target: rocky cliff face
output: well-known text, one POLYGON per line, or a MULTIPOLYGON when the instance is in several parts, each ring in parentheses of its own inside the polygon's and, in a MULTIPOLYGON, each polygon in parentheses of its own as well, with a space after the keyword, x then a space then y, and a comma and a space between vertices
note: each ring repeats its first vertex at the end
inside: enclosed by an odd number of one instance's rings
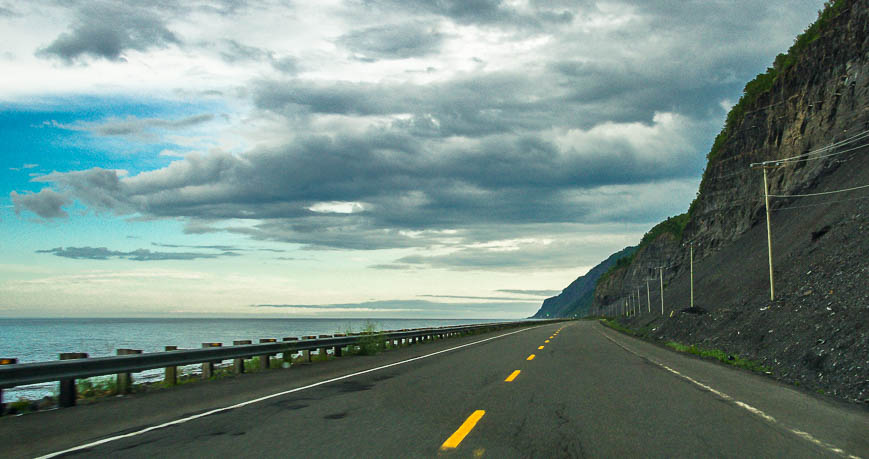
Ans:
MULTIPOLYGON (((770 90, 760 95, 738 123, 734 132, 724 143, 718 155, 708 163, 686 236, 696 239, 695 247, 701 257, 734 240, 764 218, 762 171, 749 168, 752 163, 782 159, 804 154, 846 139, 869 129, 869 57, 866 52, 869 32, 866 1, 855 1, 831 20, 818 39, 807 47, 793 66, 780 73, 770 90)), ((793 194, 814 188, 819 178, 838 167, 845 153, 821 159, 794 162, 769 170, 769 194, 793 194)), ((775 199, 771 203, 773 209, 792 205, 791 200, 775 199)), ((839 149, 811 155, 816 158, 843 150, 839 149)))
MULTIPOLYGON (((664 266, 664 285, 688 271, 689 258, 688 241, 694 244, 694 261, 698 262, 732 243, 754 226, 765 221, 762 169, 751 169, 751 164, 783 159, 805 154, 869 131, 869 6, 867 0, 854 0, 837 12, 817 38, 802 51, 793 65, 779 73, 770 90, 761 93, 745 111, 707 166, 683 236, 679 239, 663 234, 646 246, 640 248, 631 265, 600 283, 594 293, 593 311, 603 311, 622 302, 649 278, 659 276, 654 267, 664 266)), ((800 194, 814 189, 820 178, 833 172, 852 154, 862 154, 863 150, 844 151, 869 141, 861 140, 836 149, 825 150, 809 155, 810 160, 791 162, 769 170, 769 193, 779 195, 800 194)), ((796 205, 795 199, 777 198, 770 201, 773 210, 796 205)))
POLYGON ((869 0, 840 0, 815 40, 809 40, 790 64, 766 82, 771 84, 736 111, 713 150, 686 226, 679 236, 665 232, 641 245, 631 264, 602 279, 595 288, 593 312, 611 313, 653 274, 651 267, 664 266, 665 315, 660 313, 660 290, 654 282, 650 287, 652 311, 621 320, 651 340, 680 342, 734 353, 762 364, 772 376, 809 390, 869 404, 869 194, 869 94, 869 0), (812 194, 854 188, 857 192, 771 199, 776 296, 770 300, 762 169, 751 169, 751 164, 795 158, 768 168, 769 193, 773 195, 812 194), (694 310, 687 311, 691 296, 688 243, 694 243, 694 310))
POLYGON ((638 249, 631 264, 625 267, 617 269, 601 280, 595 288, 592 306, 592 312, 610 314, 623 306, 626 301, 631 301, 634 295, 640 295, 645 303, 651 301, 647 294, 647 280, 649 283, 648 294, 654 294, 655 301, 659 300, 660 267, 669 268, 664 271, 664 280, 665 286, 677 274, 681 271, 680 257, 682 256, 680 241, 673 235, 669 233, 663 233, 648 244, 638 249))

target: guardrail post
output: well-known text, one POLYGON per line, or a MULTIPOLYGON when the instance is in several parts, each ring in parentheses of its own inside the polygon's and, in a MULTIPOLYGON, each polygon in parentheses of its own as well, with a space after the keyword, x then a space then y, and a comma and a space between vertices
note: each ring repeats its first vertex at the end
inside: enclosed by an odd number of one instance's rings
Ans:
MULTIPOLYGON (((307 349, 302 351, 302 354, 305 361, 309 363, 312 362, 311 353, 309 349, 307 349)), ((316 339, 316 336, 312 335, 306 335, 308 336, 303 336, 302 339, 305 340, 316 339)))
MULTIPOLYGON (((334 346, 333 351, 335 357, 342 357, 343 347, 341 346, 334 346)), ((340 337, 345 337, 346 335, 347 334, 339 333, 332 335, 337 338, 340 337)))
MULTIPOLYGON (((318 349, 318 353, 323 359, 328 360, 327 347, 323 347, 318 349)), ((317 337, 321 339, 326 338, 330 338, 333 336, 331 335, 325 335, 322 334, 317 337)))
MULTIPOLYGON (((244 364, 245 358, 237 358, 233 360, 233 370, 234 374, 241 374, 245 372, 244 364)), ((247 345, 252 344, 252 340, 233 340, 233 346, 240 345, 247 345)))
MULTIPOLYGON (((266 370, 270 368, 271 354, 264 354, 259 356, 260 358, 260 370, 266 370)), ((263 338, 259 339, 259 343, 275 343, 277 340, 274 338, 263 338)))
MULTIPOLYGON (((283 351, 282 357, 283 363, 286 364, 292 364, 292 356, 294 352, 289 350, 288 350, 284 352, 283 351)), ((285 337, 281 339, 283 340, 281 341, 297 341, 300 339, 297 337, 285 337)))
MULTIPOLYGON (((126 394, 130 392, 132 388, 133 379, 131 373, 117 373, 116 378, 117 394, 126 394)), ((120 356, 123 355, 129 355, 142 354, 142 350, 132 349, 117 349, 116 354, 120 356)))
MULTIPOLYGON (((209 379, 213 376, 214 372, 214 361, 207 362, 202 362, 202 368, 201 379, 209 379)), ((222 347, 222 343, 216 342, 211 342, 209 343, 202 343, 202 348, 218 347, 222 347)))
MULTIPOLYGON (((75 406, 77 397, 76 390, 75 379, 64 379, 59 381, 59 397, 58 402, 60 407, 63 408, 75 406)), ((85 358, 89 357, 87 353, 62 353, 58 356, 60 360, 67 360, 85 358)))
MULTIPOLYGON (((177 366, 171 366, 165 368, 164 383, 168 385, 173 386, 177 384, 177 366)), ((165 346, 164 351, 173 351, 178 350, 177 346, 165 346)))
MULTIPOLYGON (((9 365, 18 363, 18 358, 0 358, 0 365, 9 365)), ((2 388, 0 388, 0 416, 3 416, 5 413, 5 409, 6 405, 3 401, 2 388)))

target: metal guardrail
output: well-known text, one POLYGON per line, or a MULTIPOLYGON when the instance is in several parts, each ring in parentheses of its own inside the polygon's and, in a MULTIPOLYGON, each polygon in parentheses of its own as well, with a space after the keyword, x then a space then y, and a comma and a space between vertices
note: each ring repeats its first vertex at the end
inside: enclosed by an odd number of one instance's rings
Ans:
POLYGON ((183 365, 220 363, 225 360, 268 356, 280 353, 294 353, 315 350, 335 349, 336 355, 340 355, 340 349, 349 346, 357 346, 374 337, 385 342, 411 343, 437 336, 443 337, 483 330, 494 330, 556 322, 561 320, 547 320, 492 323, 391 331, 372 334, 359 333, 348 336, 297 340, 193 349, 91 358, 0 365, 0 390, 28 384, 57 381, 61 382, 60 406, 70 406, 75 404, 75 394, 63 394, 74 389, 74 380, 96 376, 128 374, 152 369, 177 367, 183 365))

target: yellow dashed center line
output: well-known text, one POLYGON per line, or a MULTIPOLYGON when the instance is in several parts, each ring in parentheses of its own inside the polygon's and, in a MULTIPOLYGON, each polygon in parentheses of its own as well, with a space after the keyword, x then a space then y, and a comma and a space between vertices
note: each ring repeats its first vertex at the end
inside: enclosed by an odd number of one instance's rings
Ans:
POLYGON ((554 338, 554 334, 553 336, 550 336, 549 339, 553 339, 554 338))
POLYGON ((538 350, 540 350, 544 349, 544 346, 542 345, 538 347, 538 350))
POLYGON ((527 360, 529 361, 534 359, 535 358, 535 354, 531 354, 527 357, 526 361, 527 360))
POLYGON ((545 340, 544 343, 548 343, 551 341, 549 340, 545 340))
POLYGON ((511 382, 519 375, 521 371, 519 370, 514 370, 505 380, 505 382, 511 382))
POLYGON ((485 412, 484 410, 477 410, 472 413, 458 429, 441 445, 440 449, 443 450, 455 449, 472 430, 480 419, 484 416, 485 412))

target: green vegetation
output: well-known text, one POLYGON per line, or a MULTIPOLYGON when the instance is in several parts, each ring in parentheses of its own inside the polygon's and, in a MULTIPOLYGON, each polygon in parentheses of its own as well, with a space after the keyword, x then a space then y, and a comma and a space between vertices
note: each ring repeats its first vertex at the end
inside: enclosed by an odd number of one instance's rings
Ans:
POLYGON ((736 355, 729 355, 723 351, 714 349, 705 349, 692 345, 688 346, 674 341, 670 341, 665 345, 680 352, 693 354, 705 358, 715 359, 727 364, 735 366, 753 371, 767 373, 769 369, 758 363, 753 361, 741 358, 736 355))
POLYGON ((6 408, 9 413, 20 414, 24 414, 36 411, 34 405, 35 403, 30 400, 26 399, 20 399, 18 400, 7 404, 6 408))
POLYGON ((780 74, 794 65, 799 57, 809 45, 818 39, 834 17, 852 0, 830 0, 825 2, 823 9, 818 12, 818 19, 801 34, 796 37, 794 43, 785 54, 780 54, 775 58, 773 66, 768 68, 765 73, 758 74, 755 79, 747 83, 744 88, 743 94, 728 114, 723 128, 716 138, 706 159, 712 160, 719 154, 724 144, 744 117, 747 109, 755 104, 759 97, 770 90, 780 74))
POLYGON ((108 395, 112 395, 117 393, 117 384, 115 376, 103 376, 76 380, 76 391, 79 398, 91 398, 108 395))
POLYGON ((616 320, 606 319, 601 319, 600 322, 606 326, 613 329, 632 336, 643 336, 639 332, 632 329, 624 326, 616 320))
POLYGON ((362 335, 357 346, 350 346, 350 353, 360 355, 373 355, 381 351, 386 349, 384 334, 378 329, 375 323, 368 321, 362 329, 361 331, 362 335))
POLYGON ((618 259, 597 281, 598 284, 619 270, 630 266, 638 252, 644 247, 650 244, 661 235, 667 233, 672 234, 677 241, 681 241, 685 229, 690 219, 689 213, 683 213, 669 218, 653 227, 644 235, 636 249, 629 254, 618 259))
MULTIPOLYGON (((727 364, 757 372, 768 373, 770 370, 766 367, 756 362, 742 358, 737 355, 728 354, 723 351, 715 349, 706 349, 693 345, 685 345, 674 341, 666 342, 666 346, 680 352, 693 354, 703 358, 714 359, 727 364)), ((632 336, 643 337, 648 336, 651 330, 647 328, 639 329, 632 329, 623 325, 616 320, 603 318, 599 321, 604 325, 618 331, 632 336)))
POLYGON ((666 219, 666 220, 656 225, 645 234, 642 239, 639 246, 643 247, 649 244, 661 235, 661 234, 668 233, 673 235, 677 241, 681 241, 684 231, 690 219, 688 213, 683 213, 666 219))
POLYGON ((635 257, 636 252, 633 252, 630 254, 620 258, 605 272, 597 279, 596 286, 619 270, 628 267, 633 261, 635 257))

